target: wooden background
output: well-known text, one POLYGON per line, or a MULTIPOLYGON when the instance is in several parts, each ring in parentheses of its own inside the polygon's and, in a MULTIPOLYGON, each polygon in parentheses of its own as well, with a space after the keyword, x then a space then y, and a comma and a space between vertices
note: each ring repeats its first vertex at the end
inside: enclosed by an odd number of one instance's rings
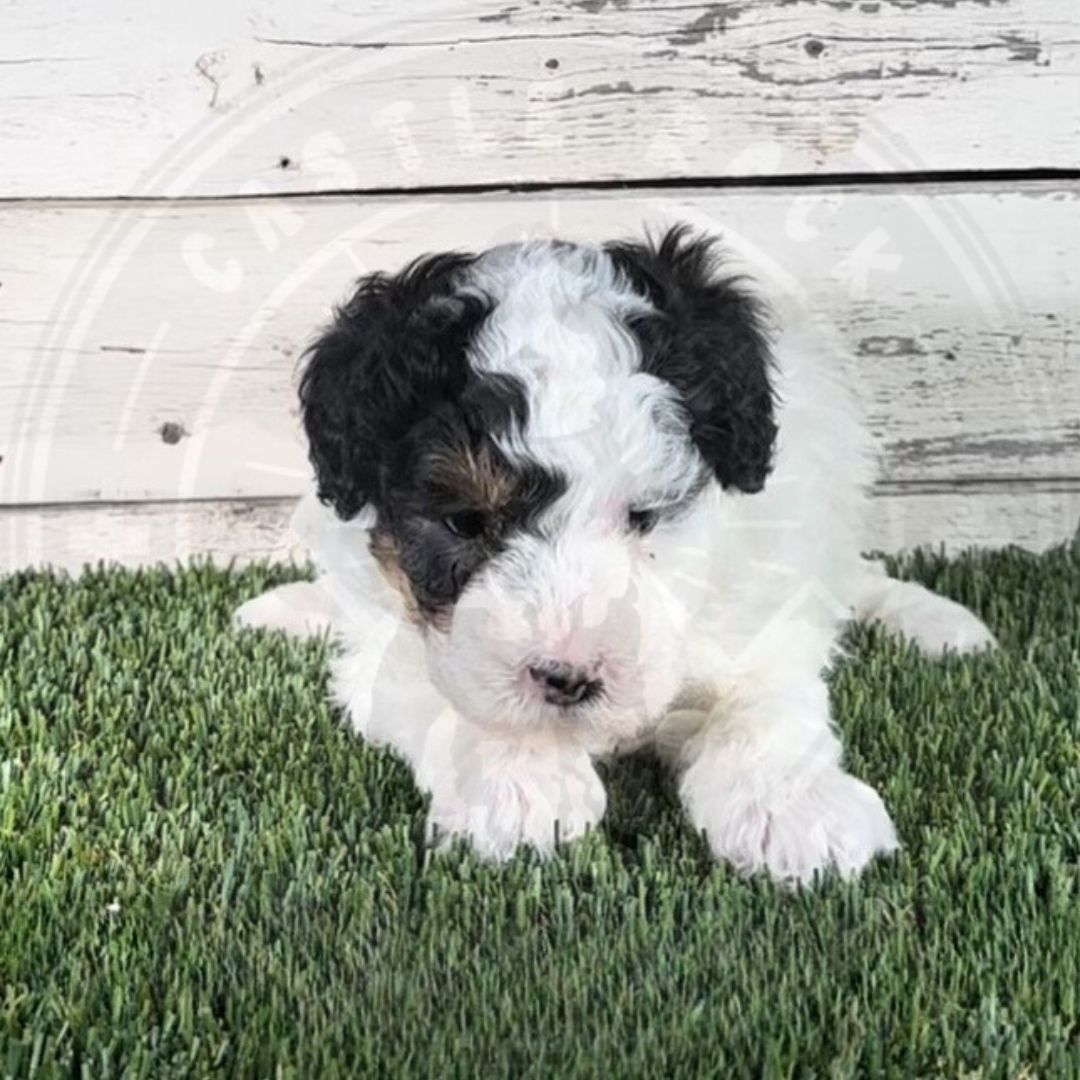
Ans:
POLYGON ((0 24, 0 570, 48 560, 71 568, 100 557, 142 562, 206 551, 223 558, 287 552, 287 513, 309 478, 293 406, 296 362, 313 329, 359 274, 436 248, 475 248, 532 233, 603 239, 683 219, 724 235, 730 252, 772 292, 828 323, 856 358, 859 384, 883 456, 873 540, 878 547, 1020 543, 1038 549, 1072 536, 1080 519, 1080 9, 1075 0, 750 0, 715 3, 602 0, 439 2, 234 0, 187 4, 50 1, 4 8, 0 24))

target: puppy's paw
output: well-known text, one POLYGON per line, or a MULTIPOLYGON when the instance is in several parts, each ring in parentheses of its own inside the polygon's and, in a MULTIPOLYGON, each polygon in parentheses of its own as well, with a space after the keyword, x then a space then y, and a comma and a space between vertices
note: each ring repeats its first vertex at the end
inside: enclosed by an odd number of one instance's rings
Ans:
POLYGON ((699 760, 684 776, 680 791, 694 825, 703 831, 714 855, 731 863, 742 874, 763 870, 784 883, 809 883, 819 871, 835 870, 845 877, 855 876, 876 855, 895 851, 899 846, 892 822, 878 793, 837 766, 826 767, 809 781, 804 777, 783 780, 763 777, 761 783, 745 783, 745 777, 727 785, 699 760))
POLYGON ((606 805, 606 791, 588 756, 582 752, 549 754, 532 752, 506 753, 500 750, 487 755, 482 749, 478 755, 455 770, 458 775, 442 776, 432 788, 432 799, 428 822, 429 840, 438 847, 457 837, 466 840, 480 856, 493 860, 509 859, 522 844, 547 854, 557 843, 578 838, 601 821, 606 805))
POLYGON ((963 605, 935 593, 921 585, 888 578, 880 568, 868 568, 862 579, 862 587, 855 605, 855 613, 861 618, 878 622, 891 632, 909 638, 926 654, 938 657, 949 651, 963 653, 995 648, 997 644, 991 632, 981 620, 963 605))
POLYGON ((240 605, 234 613, 234 623, 241 628, 279 630, 300 638, 315 638, 330 631, 336 606, 319 583, 302 581, 277 587, 240 605))
POLYGON ((949 652, 967 653, 996 648, 997 644, 993 634, 979 618, 961 604, 921 589, 922 595, 909 593, 905 601, 893 613, 892 628, 914 641, 922 651, 931 656, 939 656, 949 652))

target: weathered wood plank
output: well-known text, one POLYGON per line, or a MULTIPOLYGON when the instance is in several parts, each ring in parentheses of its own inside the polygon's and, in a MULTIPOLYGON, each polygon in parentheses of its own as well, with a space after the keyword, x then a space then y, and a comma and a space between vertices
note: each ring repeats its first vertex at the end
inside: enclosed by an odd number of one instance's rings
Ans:
MULTIPOLYGON (((305 559, 305 550, 290 536, 287 526, 296 502, 291 499, 73 505, 0 510, 0 573, 47 563, 76 573, 84 564, 103 561, 129 565, 148 565, 210 555, 215 562, 305 559)), ((879 494, 873 501, 869 549, 893 551, 926 545, 956 551, 973 546, 1015 544, 1037 551, 1071 538, 1080 526, 1080 484, 1027 484, 961 488, 922 489, 918 485, 879 494)))
POLYGON ((919 195, 879 191, 720 193, 679 192, 616 198, 585 195, 435 199, 308 199, 163 205, 25 205, 0 207, 5 269, 0 297, 0 504, 294 495, 306 484, 307 467, 295 420, 293 380, 298 354, 315 327, 363 269, 391 268, 428 249, 484 246, 526 233, 601 238, 624 235, 642 223, 687 220, 727 236, 729 248, 775 293, 794 295, 830 322, 855 353, 870 420, 884 453, 886 479, 893 481, 1080 477, 1080 315, 1075 300, 1080 270, 1080 193, 1035 185, 1021 191, 987 189, 919 195))
POLYGON ((291 540, 287 527, 296 501, 281 499, 261 501, 208 501, 126 504, 75 505, 10 509, 0 509, 0 573, 47 564, 76 573, 86 563, 107 562, 131 566, 167 563, 208 555, 220 564, 236 561, 305 559, 305 552, 291 540))
POLYGON ((869 545, 876 550, 891 552, 922 546, 943 547, 952 553, 970 547, 997 547, 1012 544, 1037 552, 1080 535, 1080 481, 1023 481, 1012 483, 941 485, 913 483, 881 487, 872 500, 869 545))
POLYGON ((152 17, 131 18, 120 0, 91 5, 52 0, 6 7, 0 48, 0 197, 271 193, 698 176, 752 176, 1076 165, 1080 162, 1080 33, 1075 0, 966 0, 919 4, 890 0, 738 0, 659 3, 640 0, 479 0, 469 3, 338 0, 313 6, 282 0, 223 0, 157 8, 152 17))

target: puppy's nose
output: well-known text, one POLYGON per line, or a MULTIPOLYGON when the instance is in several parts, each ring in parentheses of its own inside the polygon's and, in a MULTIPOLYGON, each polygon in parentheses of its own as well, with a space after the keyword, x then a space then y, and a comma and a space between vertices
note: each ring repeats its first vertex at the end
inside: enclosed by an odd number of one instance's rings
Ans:
POLYGON ((603 693, 603 682, 587 669, 564 663, 552 662, 538 665, 533 665, 528 668, 529 674, 542 690, 545 701, 550 704, 563 707, 567 707, 588 702, 603 693))

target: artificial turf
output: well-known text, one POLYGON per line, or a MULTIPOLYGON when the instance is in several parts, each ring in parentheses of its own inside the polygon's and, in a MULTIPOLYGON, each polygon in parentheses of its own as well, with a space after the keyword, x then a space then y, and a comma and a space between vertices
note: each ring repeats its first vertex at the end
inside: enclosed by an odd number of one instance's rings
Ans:
POLYGON ((403 764, 350 735, 326 699, 326 646, 230 628, 236 603, 304 571, 281 567, 87 572, 77 580, 36 572, 0 578, 0 1077, 438 1077, 946 1077, 1059 1078, 1080 1074, 1080 545, 1036 557, 1016 551, 946 560, 919 554, 899 569, 969 604, 989 622, 1003 646, 992 655, 931 661, 871 628, 857 628, 831 686, 852 769, 882 790, 906 847, 900 857, 875 864, 861 880, 792 893, 712 865, 656 764, 642 756, 607 768, 611 807, 603 829, 544 865, 528 854, 495 868, 459 850, 433 857, 421 845, 424 804, 403 764))

